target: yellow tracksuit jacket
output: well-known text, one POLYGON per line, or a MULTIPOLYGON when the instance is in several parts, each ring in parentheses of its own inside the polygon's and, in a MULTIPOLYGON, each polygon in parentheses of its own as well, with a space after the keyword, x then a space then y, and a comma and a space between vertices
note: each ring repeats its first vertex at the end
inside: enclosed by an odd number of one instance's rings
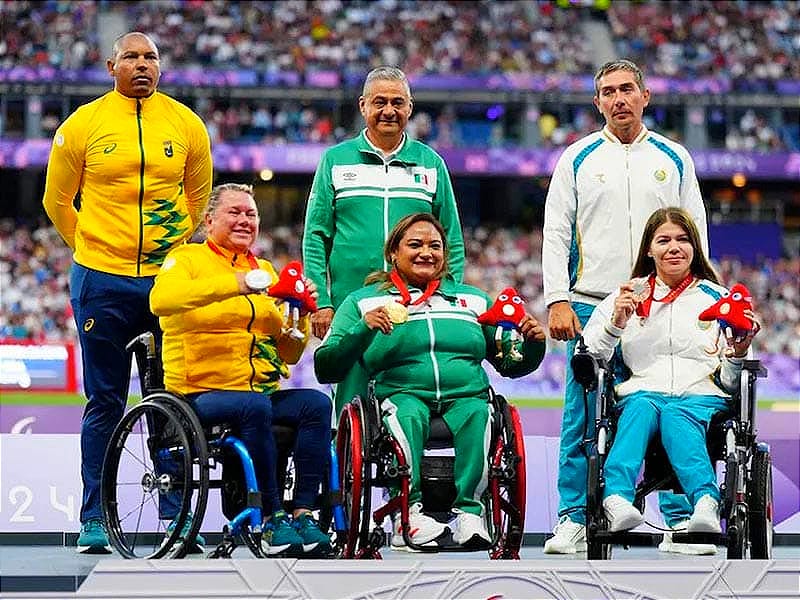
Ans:
MULTIPOLYGON (((271 297, 258 293, 239 295, 235 271, 249 271, 251 267, 246 257, 221 249, 222 255, 215 253, 206 243, 183 245, 169 253, 156 279, 150 297, 151 311, 159 316, 163 335, 162 354, 166 389, 183 394, 212 390, 236 390, 269 392, 279 389, 279 379, 289 375, 288 364, 295 364, 302 354, 308 338, 309 316, 302 317, 299 327, 306 335, 305 340, 296 340, 282 333, 283 312, 271 297)), ((277 274, 270 262, 258 258, 258 265, 277 280, 277 274)))
POLYGON ((56 131, 49 159, 43 203, 45 210, 63 239, 74 251, 74 261, 86 267, 108 273, 137 277, 155 275, 168 252, 189 237, 199 222, 212 186, 212 163, 209 138, 202 120, 187 107, 172 98, 157 92, 147 98, 129 98, 113 90, 101 97, 78 108, 56 131), (72 205, 77 194, 80 199, 80 211, 72 205))

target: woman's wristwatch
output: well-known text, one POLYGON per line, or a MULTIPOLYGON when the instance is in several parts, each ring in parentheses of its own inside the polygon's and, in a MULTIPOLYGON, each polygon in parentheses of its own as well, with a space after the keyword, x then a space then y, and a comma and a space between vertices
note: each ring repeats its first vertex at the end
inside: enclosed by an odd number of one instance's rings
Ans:
POLYGON ((246 285, 254 292, 263 292, 272 282, 272 278, 268 272, 262 269, 253 269, 246 273, 244 280, 246 285))

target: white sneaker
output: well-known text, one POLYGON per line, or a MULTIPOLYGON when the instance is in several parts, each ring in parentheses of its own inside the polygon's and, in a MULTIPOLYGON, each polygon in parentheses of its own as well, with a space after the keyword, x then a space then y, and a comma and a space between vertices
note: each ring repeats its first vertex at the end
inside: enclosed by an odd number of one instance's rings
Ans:
POLYGON ((577 552, 584 552, 587 550, 585 525, 571 521, 568 516, 563 516, 553 530, 554 536, 546 541, 543 550, 544 554, 573 554, 577 552))
MULTIPOLYGON (((412 543, 420 545, 427 545, 436 546, 434 540, 444 533, 448 528, 446 525, 423 513, 421 503, 416 503, 409 507, 409 536, 412 543)), ((401 528, 401 521, 399 513, 393 521, 393 534, 391 540, 391 546, 396 549, 408 549, 404 540, 401 528)))
POLYGON ((603 500, 603 507, 608 523, 608 530, 611 532, 617 532, 630 530, 640 525, 644 522, 644 517, 632 503, 620 495, 614 494, 607 497, 603 500))
MULTIPOLYGON (((712 544, 700 544, 678 543, 672 541, 672 532, 665 532, 662 542, 658 545, 658 551, 663 552, 690 555, 713 555, 717 553, 717 547, 712 544)), ((687 531, 688 520, 678 523, 670 528, 674 531, 687 531)))
POLYGON ((721 533, 718 502, 711 495, 704 495, 695 504, 694 511, 688 522, 687 530, 692 533, 721 533))
POLYGON ((484 524, 484 520, 481 516, 454 509, 456 517, 452 522, 450 526, 454 543, 467 548, 471 548, 477 550, 489 548, 491 545, 491 538, 484 524))

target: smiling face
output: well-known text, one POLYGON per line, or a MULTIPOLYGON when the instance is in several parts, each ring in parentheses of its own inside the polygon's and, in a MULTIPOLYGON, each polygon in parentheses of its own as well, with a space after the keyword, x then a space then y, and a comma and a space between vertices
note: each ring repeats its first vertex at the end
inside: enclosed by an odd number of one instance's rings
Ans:
POLYGON ((673 287, 682 281, 691 272, 691 265, 694 258, 694 249, 689 235, 685 229, 676 223, 668 221, 657 228, 650 244, 648 254, 654 260, 657 276, 665 283, 673 287))
POLYGON ((258 234, 259 228, 259 218, 255 202, 251 195, 243 191, 225 190, 220 193, 219 201, 215 209, 205 217, 206 228, 209 238, 219 246, 238 254, 247 252, 250 248, 258 234))
POLYGON ((376 79, 369 86, 364 95, 360 97, 359 102, 360 111, 365 120, 367 131, 367 135, 371 142, 383 150, 390 151, 398 144, 412 111, 412 102, 407 88, 404 82, 398 80, 376 79))
POLYGON ((641 130, 643 113, 644 109, 649 103, 650 93, 648 89, 641 90, 632 71, 622 69, 618 69, 602 76, 597 82, 597 94, 594 98, 594 103, 604 117, 611 132, 624 143, 631 143, 641 130))
POLYGON ((115 45, 115 56, 107 61, 107 68, 115 83, 115 89, 124 96, 135 98, 149 97, 156 89, 160 76, 160 65, 158 49, 148 37, 140 33, 130 33, 119 40, 115 45))
POLYGON ((441 277, 444 263, 444 244, 440 233, 432 223, 419 221, 409 227, 401 239, 397 250, 391 255, 392 261, 400 275, 410 284, 423 289, 431 281, 441 277))

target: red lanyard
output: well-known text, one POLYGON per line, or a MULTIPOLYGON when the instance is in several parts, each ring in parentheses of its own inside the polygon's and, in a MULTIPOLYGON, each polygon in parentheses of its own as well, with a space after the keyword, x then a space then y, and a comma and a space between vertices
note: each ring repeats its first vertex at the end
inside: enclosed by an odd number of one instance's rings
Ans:
POLYGON ((397 271, 393 269, 390 274, 390 278, 400 293, 401 297, 401 304, 408 306, 409 304, 413 305, 417 305, 421 304, 433 295, 439 287, 440 283, 439 279, 433 280, 428 283, 425 290, 419 298, 413 302, 411 302, 411 296, 405 283, 397 271))
MULTIPOLYGON (((254 254, 248 249, 245 255, 251 269, 260 269, 257 260, 254 254)), ((209 239, 207 239, 206 242, 209 248, 215 253, 222 257, 227 259, 227 258, 220 248, 213 242, 209 239)), ((231 262, 231 266, 234 266, 237 256, 234 252, 231 262)))
MULTIPOLYGON (((694 280, 694 275, 690 273, 675 287, 670 289, 666 296, 654 301, 666 304, 672 303, 694 280)), ((648 279, 648 283, 650 290, 647 298, 636 307, 636 314, 640 317, 648 317, 651 309, 651 305, 654 299, 655 283, 655 275, 653 274, 648 279)))

